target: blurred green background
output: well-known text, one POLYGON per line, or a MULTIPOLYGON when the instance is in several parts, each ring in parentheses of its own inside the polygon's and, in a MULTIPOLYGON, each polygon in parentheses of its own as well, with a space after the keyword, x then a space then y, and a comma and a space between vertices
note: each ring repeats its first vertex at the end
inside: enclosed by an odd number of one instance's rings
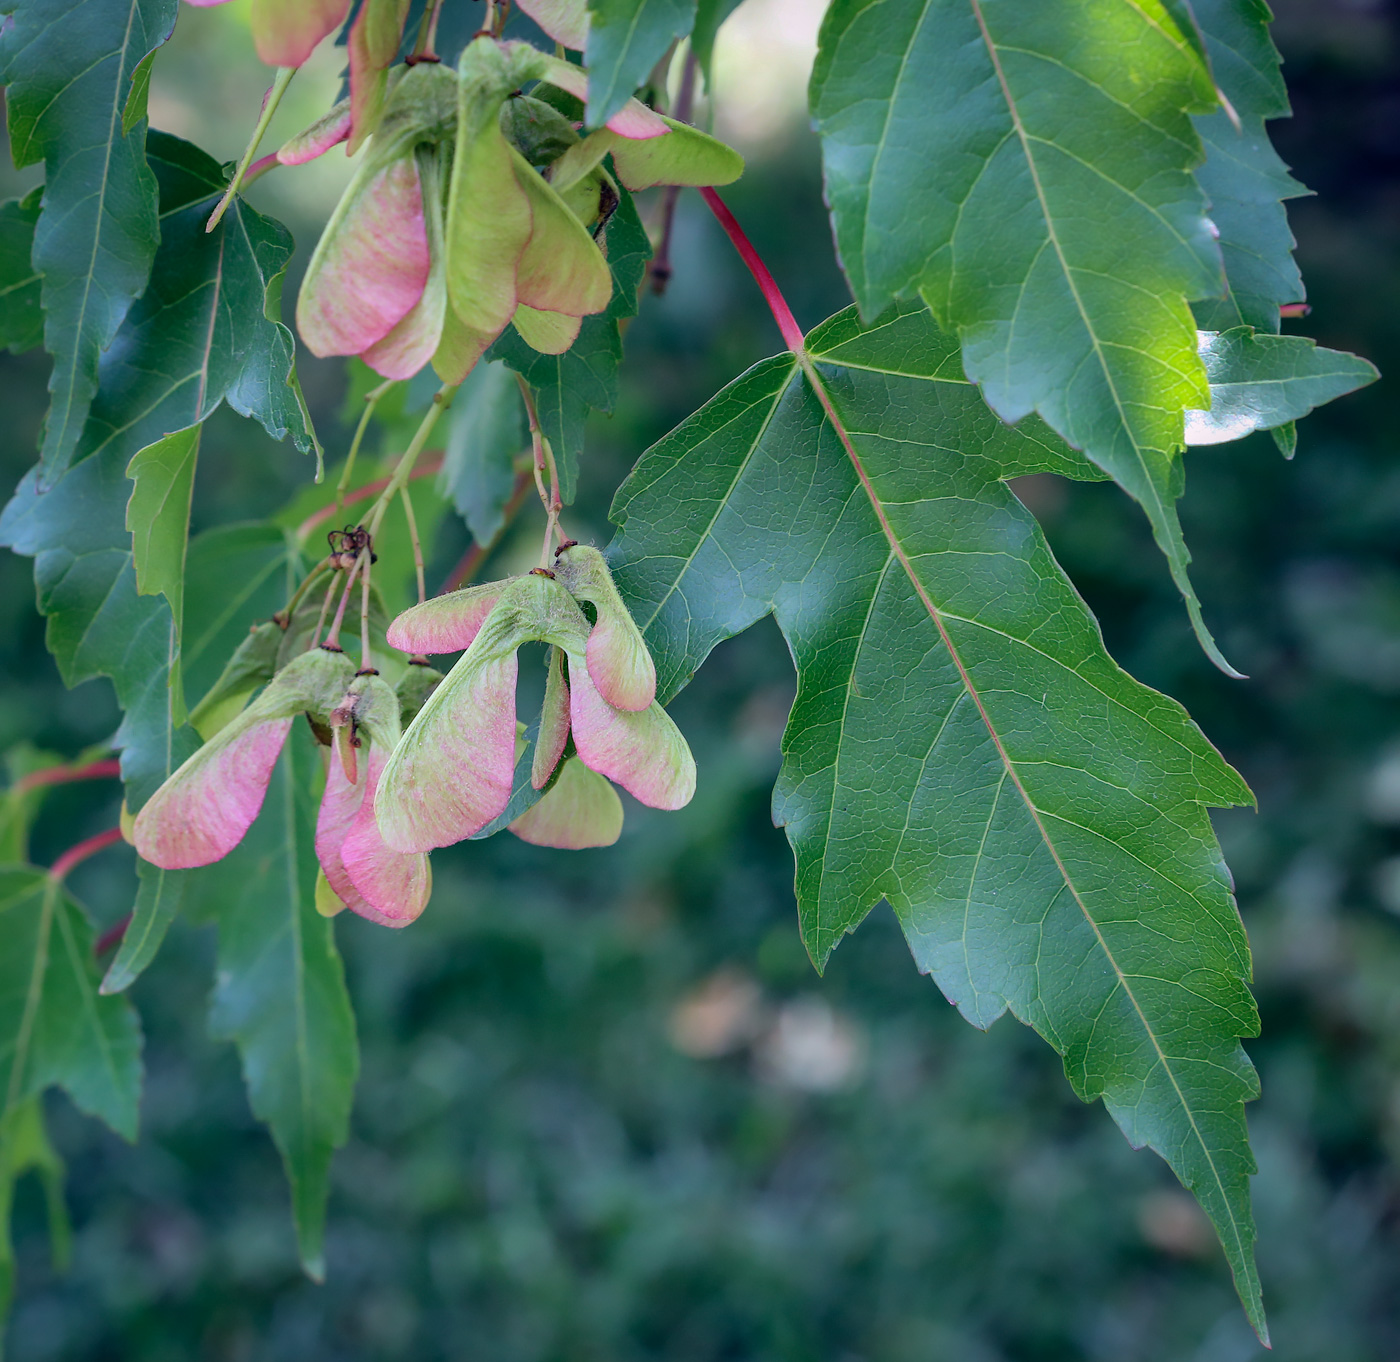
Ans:
MULTIPOLYGON (((768 805, 793 678, 778 631, 768 623, 723 646, 673 708, 699 759, 700 795, 675 816, 630 807, 622 841, 609 851, 550 853, 505 836, 435 854, 436 894, 422 921, 400 934, 339 918, 364 1051, 352 1141, 335 1163, 324 1287, 299 1274, 281 1171, 270 1141, 249 1114, 233 1050, 202 1038, 213 953, 209 930, 179 926, 134 993, 148 1029, 143 1139, 129 1147, 52 1096, 47 1109, 68 1169, 76 1253, 66 1276, 51 1271, 41 1194, 25 1182, 15 1209, 21 1279, 9 1346, 17 1359, 563 1362, 1242 1362, 1259 1356, 1205 1221, 1154 1155, 1131 1152, 1103 1110, 1074 1100, 1050 1049, 1010 1019, 977 1033, 916 973, 888 910, 879 908, 818 979, 797 941, 789 852, 768 805)), ((1217 820, 1253 944, 1265 1033, 1249 1045, 1265 1094, 1251 1109, 1262 1269, 1278 1357, 1288 1362, 1391 1362, 1400 1355, 1400 491, 1394 388, 1385 381, 1308 419, 1292 464, 1264 437, 1190 453, 1183 516, 1208 617, 1249 681, 1227 682, 1202 657, 1141 515, 1112 487, 1038 479, 1020 486, 1126 668, 1179 698, 1257 790, 1260 808, 1217 820)), ((1296 119, 1273 129, 1283 155, 1319 196, 1292 206, 1313 315, 1291 327, 1400 371, 1400 6, 1378 0, 1277 5, 1296 119)), ((778 348, 777 330, 696 198, 684 198, 677 223, 674 283, 632 326, 617 414, 593 420, 573 530, 605 543, 608 498, 637 454, 752 361, 778 348)), ((749 0, 720 46, 718 129, 745 146, 751 170, 728 195, 807 326, 846 304, 821 206, 818 156, 799 104, 819 4, 749 0)), ((267 78, 251 55, 243 0, 222 10, 186 10, 152 87, 152 121, 232 160, 239 152, 267 78)), ((27 559, 0 560, 0 749, 25 741, 68 755, 110 736, 117 717, 106 681, 65 692, 44 652, 27 559)), ((310 463, 227 412, 214 419, 201 464, 195 528, 271 514, 310 480, 310 463)), ((336 153, 306 171, 276 171, 253 188, 253 202, 289 223, 306 253, 347 169, 336 153)), ((6 485, 27 469, 45 401, 46 359, 0 356, 6 485)), ((112 791, 83 785, 52 794, 34 838, 39 862, 116 818, 112 791)), ((122 848, 82 867, 74 886, 104 925, 130 907, 133 858, 122 848)), ((342 55, 327 47, 292 92, 269 146, 333 99, 342 55)), ((304 363, 307 390, 333 456, 345 450, 343 365, 304 363)), ((429 577, 439 583, 469 540, 447 523, 429 577)), ((34 182, 6 171, 5 194, 34 182)))

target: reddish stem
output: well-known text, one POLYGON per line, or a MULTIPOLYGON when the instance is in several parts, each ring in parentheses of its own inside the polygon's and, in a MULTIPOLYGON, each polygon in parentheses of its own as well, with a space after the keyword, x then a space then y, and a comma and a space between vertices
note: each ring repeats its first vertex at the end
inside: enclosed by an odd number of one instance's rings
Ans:
POLYGON ((469 583, 483 562, 495 548, 518 511, 528 498, 533 486, 533 476, 531 470, 518 473, 511 496, 504 508, 501 525, 486 543, 473 543, 448 576, 441 589, 441 594, 453 591, 469 583))
POLYGON ((114 827, 84 840, 67 850, 53 863, 48 872, 49 879, 61 882, 76 865, 122 839, 121 827, 114 827))
POLYGON ((98 937, 93 946, 93 955, 99 958, 117 946, 121 943, 131 923, 133 914, 129 911, 125 916, 98 937))
POLYGON ((120 762, 115 759, 102 759, 78 767, 60 766, 33 772, 17 780, 12 788, 21 792, 44 786, 79 781, 120 777, 120 762))
MULTIPOLYGON (((391 475, 348 491, 339 505, 331 504, 314 513, 301 523, 296 532, 298 539, 303 540, 318 526, 335 517, 343 508, 356 502, 365 500, 384 490, 392 479, 391 475)), ((409 481, 434 474, 441 468, 442 455, 427 460, 409 474, 409 481)))
POLYGON ((240 188, 245 189, 255 180, 268 170, 279 164, 278 153, 272 152, 254 161, 245 173, 240 188))
POLYGON ((785 343, 794 354, 802 354, 804 343, 803 334, 772 275, 728 208, 713 188, 705 187, 699 191, 719 222, 726 232, 758 284, 770 308, 785 343))

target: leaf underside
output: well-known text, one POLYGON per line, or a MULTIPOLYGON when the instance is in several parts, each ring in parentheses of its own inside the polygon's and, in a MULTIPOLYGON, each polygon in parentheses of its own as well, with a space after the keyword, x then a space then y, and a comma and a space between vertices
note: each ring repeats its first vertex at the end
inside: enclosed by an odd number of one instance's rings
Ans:
POLYGON ((1253 1170, 1242 1105, 1258 1088, 1238 1037, 1257 1034, 1248 948, 1206 809, 1250 802, 1251 794, 1175 702, 1134 681, 1108 658, 1094 621, 1004 480, 1039 471, 1093 479, 1098 470, 1034 418, 1007 429, 962 376, 956 345, 915 305, 862 332, 852 310, 825 323, 809 336, 810 370, 789 355, 757 365, 644 455, 614 501, 616 578, 656 657, 661 698, 680 690, 716 643, 773 612, 797 661, 798 691, 786 732, 773 812, 794 846, 802 934, 818 965, 882 897, 894 906, 917 962, 975 1025, 987 1026, 1008 1008, 1053 1044, 1082 1098, 1101 1097, 1132 1143, 1156 1148, 1200 1201, 1217 1228, 1251 1319, 1263 1331, 1247 1179, 1253 1170), (849 450, 818 399, 823 392, 849 435, 849 450))

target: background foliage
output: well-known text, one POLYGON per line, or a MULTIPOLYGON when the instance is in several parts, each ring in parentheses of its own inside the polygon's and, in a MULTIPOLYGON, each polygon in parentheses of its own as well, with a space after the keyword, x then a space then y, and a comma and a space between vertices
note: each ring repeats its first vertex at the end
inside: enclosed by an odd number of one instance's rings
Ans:
MULTIPOLYGON (((792 672, 777 631, 768 624, 723 646, 675 709, 701 760, 702 794, 681 816, 633 818, 619 847, 569 858, 498 839, 438 855, 434 908, 413 931, 389 936, 357 921, 339 926, 365 1054, 349 1146, 335 1161, 325 1288, 300 1277, 276 1152, 249 1113, 232 1050, 190 1028, 212 986, 213 932, 181 924, 136 993, 148 1033, 143 1143, 131 1148, 49 1099, 75 1226, 73 1271, 52 1276, 40 1183, 20 1184, 17 1231, 21 1289, 11 1345, 22 1358, 495 1358, 1244 1359, 1257 1353, 1206 1225, 1159 1162, 1130 1152, 1102 1113, 1078 1105, 1047 1048, 1012 1022, 972 1032, 917 973, 884 910, 815 978, 794 932, 790 855, 767 810, 792 672)), ((1393 1163, 1400 1132, 1395 1046, 1400 903, 1399 562, 1400 485, 1390 469, 1388 393, 1383 385, 1311 417, 1292 465, 1265 439, 1190 454, 1182 518, 1196 557, 1194 577, 1225 652, 1252 680, 1228 683, 1200 656, 1148 532, 1114 488, 1041 478, 1020 486, 1125 668, 1180 699, 1258 791, 1262 810, 1218 819, 1254 945, 1265 1037, 1250 1045, 1265 1087, 1252 1112, 1261 1263, 1280 1358, 1385 1359, 1400 1349, 1393 1163)), ((1393 65, 1400 21, 1384 6, 1321 7, 1283 5, 1278 28, 1298 117, 1273 129, 1285 158, 1321 196, 1292 208, 1314 312, 1305 329, 1323 343, 1396 363, 1393 65)), ((631 328, 617 415, 593 422, 577 520, 604 539, 607 499, 638 452, 777 343, 773 326, 712 228, 684 204, 673 285, 631 328)), ((847 301, 822 223, 813 139, 791 126, 765 144, 731 198, 808 326, 847 301)), ((5 559, 3 739, 75 754, 116 724, 105 682, 63 691, 43 650, 26 560, 5 559)), ((206 429, 194 527, 269 513, 310 476, 309 462, 225 412, 206 429)), ((216 41, 188 48, 157 122, 231 157, 242 131, 218 128, 237 81, 260 94, 262 74, 216 41)), ((3 359, 10 482, 27 468, 47 377, 44 360, 3 359)), ((100 789, 53 793, 34 834, 39 863, 114 817, 100 789)), ((96 862, 74 884, 105 922, 126 910, 130 869, 96 862)), ((252 196, 307 241, 316 221, 272 175, 252 196)), ((314 415, 332 429, 341 398, 338 365, 304 373, 314 415)), ((466 542, 444 544, 437 581, 466 542)))

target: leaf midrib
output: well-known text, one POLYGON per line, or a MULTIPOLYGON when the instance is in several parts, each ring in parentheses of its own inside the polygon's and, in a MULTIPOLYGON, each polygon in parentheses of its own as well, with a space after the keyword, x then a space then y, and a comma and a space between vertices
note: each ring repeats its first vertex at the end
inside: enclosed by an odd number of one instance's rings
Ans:
MULTIPOLYGON (((120 119, 120 112, 125 102, 121 97, 121 87, 132 30, 138 6, 137 0, 129 0, 127 27, 118 54, 118 76, 114 86, 114 98, 105 147, 101 181, 97 196, 96 227, 77 320, 73 329, 76 336, 82 336, 103 235, 102 228, 105 216, 105 206, 115 129, 120 119)), ((52 448, 61 448, 66 441, 68 429, 72 419, 73 392, 76 386, 79 365, 76 354, 69 368, 62 423, 53 443, 52 448)))
POLYGON ((946 626, 943 616, 915 571, 884 510, 883 503, 814 364, 806 355, 799 357, 808 380, 851 463, 885 537, 940 636, 967 693, 975 705, 998 754, 1066 888, 1071 893, 1121 988, 1130 1002, 1172 1088, 1217 1186, 1241 1262, 1248 1262, 1248 1251, 1222 1176, 1169 1060, 1129 981, 1130 976, 1122 969, 1068 870, 997 729, 946 626))

